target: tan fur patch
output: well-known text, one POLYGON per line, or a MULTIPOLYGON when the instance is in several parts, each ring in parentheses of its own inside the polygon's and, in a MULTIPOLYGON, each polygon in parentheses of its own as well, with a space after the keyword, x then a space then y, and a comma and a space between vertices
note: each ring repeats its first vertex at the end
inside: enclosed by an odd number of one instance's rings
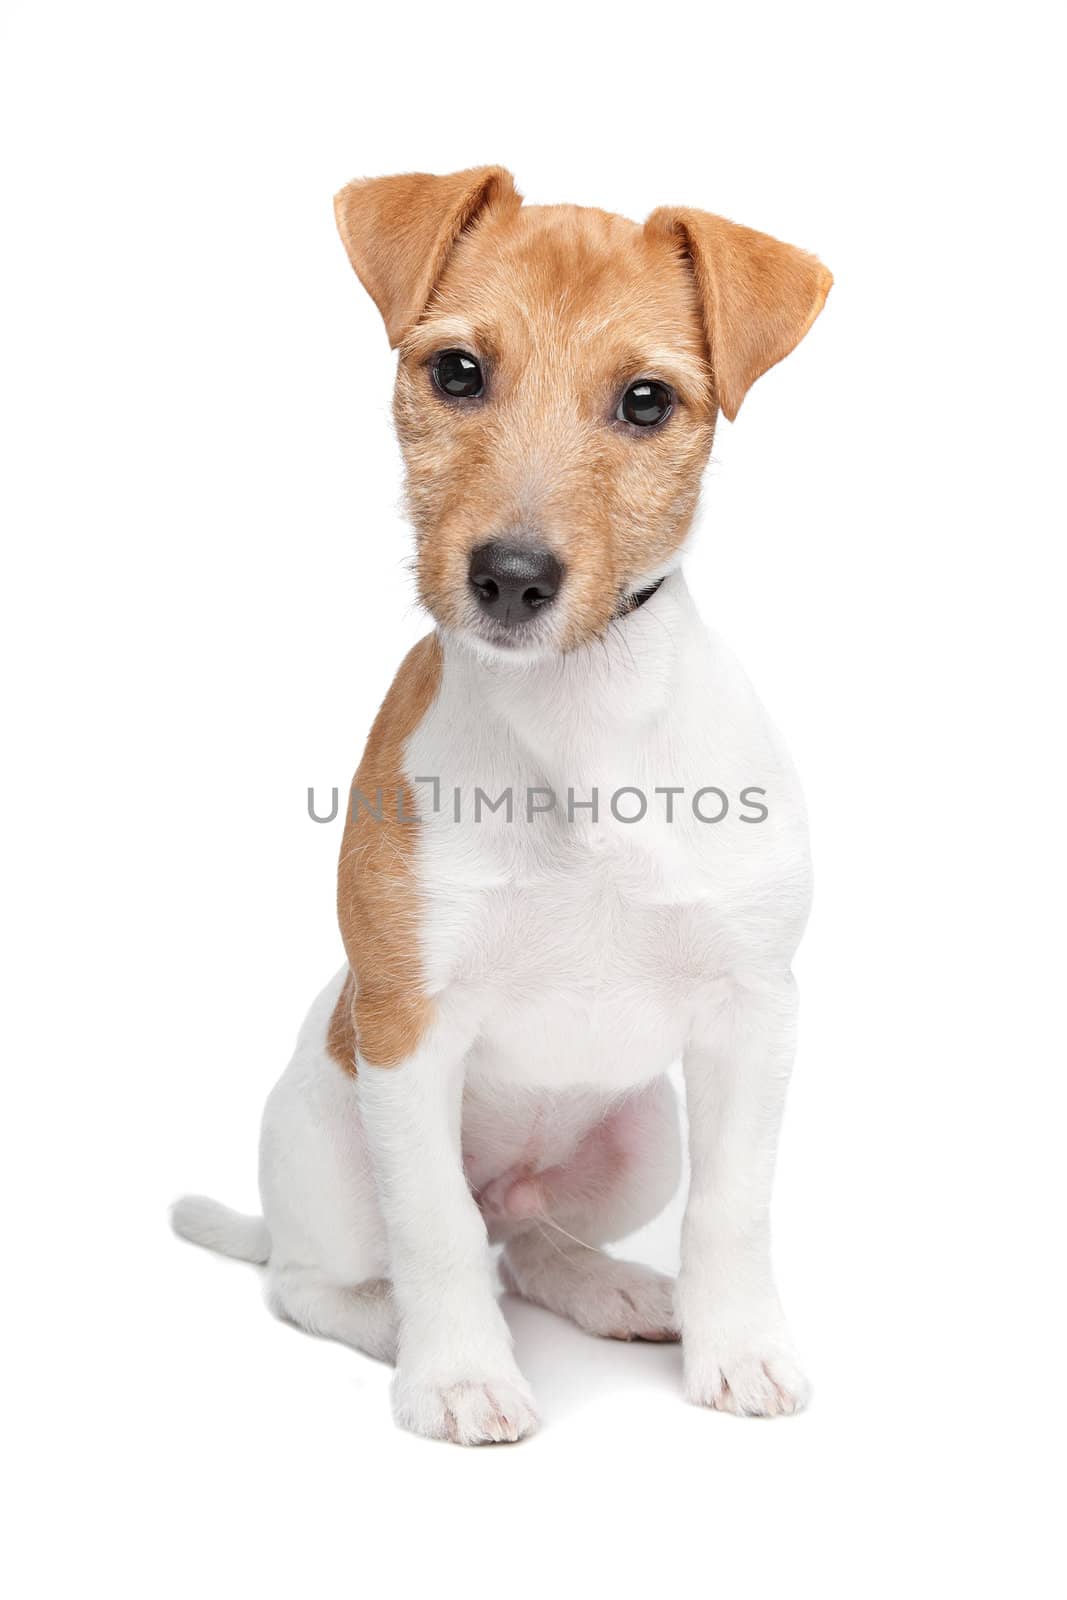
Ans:
POLYGON ((377 1066, 394 1065, 413 1051, 431 1019, 433 1005, 424 992, 419 946, 419 901, 412 861, 419 829, 414 817, 414 800, 403 771, 404 748, 437 694, 441 672, 441 647, 435 634, 420 641, 406 656, 376 718, 352 786, 338 872, 338 917, 351 969, 328 1028, 328 1050, 348 1072, 355 1072, 356 1047, 365 1060, 377 1066), (358 802, 362 795, 372 808, 358 802))

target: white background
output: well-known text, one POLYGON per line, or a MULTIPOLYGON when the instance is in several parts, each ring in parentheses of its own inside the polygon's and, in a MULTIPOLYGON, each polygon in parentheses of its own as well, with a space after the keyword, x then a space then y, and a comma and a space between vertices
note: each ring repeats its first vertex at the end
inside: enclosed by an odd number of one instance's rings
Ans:
MULTIPOLYGON (((1063 267, 1053 6, 663 6, 279 6, 182 4, 6 5, 1 39, 4 515, 6 1059, 3 1126, 5 1403, 16 1594, 181 1597, 425 1594, 969 1596, 1060 1593, 1064 1365, 1059 1187, 1064 1117, 1061 752, 1063 267), (530 1308, 508 1308, 545 1429, 522 1447, 463 1453, 394 1432, 384 1368, 272 1322, 252 1271, 179 1245, 166 1231, 167 1203, 188 1188, 254 1208, 257 1114, 312 995, 340 961, 332 898, 338 831, 307 820, 306 786, 345 786, 394 665, 426 624, 414 609, 388 409, 393 357, 332 229, 331 194, 352 175, 506 163, 530 201, 586 202, 639 217, 668 201, 716 210, 819 252, 837 278, 826 312, 796 354, 762 381, 718 439, 689 580, 706 616, 733 642, 789 742, 809 791, 818 900, 798 968, 806 1009, 775 1200, 782 1291, 817 1391, 801 1420, 744 1422, 684 1406, 677 1350, 600 1344, 530 1308)), ((679 1207, 634 1248, 666 1266, 675 1253, 679 1207)))

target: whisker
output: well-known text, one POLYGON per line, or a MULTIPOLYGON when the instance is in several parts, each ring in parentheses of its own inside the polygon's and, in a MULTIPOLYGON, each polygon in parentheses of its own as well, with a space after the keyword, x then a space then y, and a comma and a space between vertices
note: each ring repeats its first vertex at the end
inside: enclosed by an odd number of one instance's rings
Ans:
MULTIPOLYGON (((585 1249, 595 1253, 606 1254, 602 1247, 587 1243, 571 1233, 553 1220, 546 1213, 540 1212, 538 1218, 538 1224, 544 1222, 568 1239, 585 1249)), ((547 1235, 543 1235, 546 1239, 560 1254, 564 1254, 547 1235)))
POLYGON ((562 1259, 566 1260, 566 1254, 549 1236, 541 1225, 539 1220, 534 1218, 535 1225, 539 1234, 542 1238, 562 1259))

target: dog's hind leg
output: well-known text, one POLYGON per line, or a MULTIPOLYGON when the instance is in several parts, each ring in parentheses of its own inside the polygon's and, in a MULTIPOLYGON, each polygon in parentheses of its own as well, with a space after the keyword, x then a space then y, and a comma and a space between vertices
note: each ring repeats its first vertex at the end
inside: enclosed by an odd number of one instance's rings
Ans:
POLYGON ((611 1257, 599 1246, 628 1235, 657 1215, 677 1189, 680 1170, 680 1143, 677 1102, 671 1084, 663 1077, 622 1103, 588 1133, 567 1165, 520 1179, 489 1202, 500 1207, 506 1244, 500 1265, 502 1281, 511 1292, 566 1317, 593 1334, 620 1339, 677 1340, 673 1279, 644 1265, 611 1257))
POLYGON ((316 1269, 292 1266, 271 1272, 267 1299, 275 1314, 313 1334, 342 1342, 380 1360, 391 1362, 395 1360, 397 1341, 397 1318, 390 1284, 384 1279, 369 1280, 355 1286, 341 1286, 330 1283, 316 1269))
POLYGON ((292 1063, 269 1097, 264 1113, 260 1151, 260 1189, 271 1242, 267 1289, 267 1301, 274 1314, 314 1334, 336 1340, 383 1360, 395 1359, 397 1327, 384 1230, 360 1119, 356 1079, 328 1051, 328 1024, 342 987, 342 973, 318 997, 302 1030, 292 1063))

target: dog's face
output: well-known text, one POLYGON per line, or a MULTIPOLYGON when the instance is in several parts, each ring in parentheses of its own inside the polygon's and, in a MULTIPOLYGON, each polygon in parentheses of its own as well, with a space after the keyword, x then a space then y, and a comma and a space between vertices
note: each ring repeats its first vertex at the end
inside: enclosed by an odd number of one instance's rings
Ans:
POLYGON ((416 531, 419 595, 439 623, 516 658, 574 648, 601 636, 632 595, 670 569, 689 529, 720 406, 732 418, 749 383, 795 344, 819 310, 831 280, 820 264, 785 245, 697 212, 656 212, 643 227, 615 215, 569 206, 523 208, 506 172, 480 169, 448 178, 417 176, 352 184, 337 199, 338 222, 353 264, 378 304, 400 353, 394 411, 407 467, 408 502, 416 531))
POLYGON ((408 498, 417 536, 420 595, 440 623, 469 630, 498 647, 570 648, 603 632, 629 594, 663 570, 681 544, 692 516, 714 429, 715 409, 703 348, 700 312, 693 277, 667 239, 647 239, 636 223, 588 210, 553 206, 490 214, 458 241, 426 314, 402 341, 394 412, 407 464, 408 498))

